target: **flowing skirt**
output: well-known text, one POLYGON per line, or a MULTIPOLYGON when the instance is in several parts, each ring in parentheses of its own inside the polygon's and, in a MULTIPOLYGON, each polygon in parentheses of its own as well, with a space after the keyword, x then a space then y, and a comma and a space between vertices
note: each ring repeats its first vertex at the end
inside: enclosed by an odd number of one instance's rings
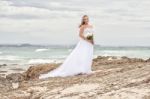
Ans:
POLYGON ((42 79, 50 77, 61 77, 72 76, 83 73, 83 74, 87 74, 92 72, 91 70, 93 55, 93 45, 90 43, 86 41, 81 38, 80 39, 78 43, 71 53, 70 54, 61 65, 57 68, 51 71, 46 74, 41 74, 39 77, 39 79, 42 79))

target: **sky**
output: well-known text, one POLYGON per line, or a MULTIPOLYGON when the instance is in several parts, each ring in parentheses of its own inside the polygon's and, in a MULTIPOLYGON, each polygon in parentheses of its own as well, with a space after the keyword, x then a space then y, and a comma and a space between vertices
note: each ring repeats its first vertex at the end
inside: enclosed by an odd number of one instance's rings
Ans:
POLYGON ((81 17, 85 14, 89 16, 90 20, 90 24, 94 26, 95 31, 94 35, 95 43, 100 45, 121 46, 150 46, 150 12, 149 14, 150 8, 150 0, 0 0, 0 44, 19 44, 23 43, 40 44, 67 44, 65 45, 71 44, 75 44, 79 41, 78 34, 79 29, 78 27, 81 21, 81 17))

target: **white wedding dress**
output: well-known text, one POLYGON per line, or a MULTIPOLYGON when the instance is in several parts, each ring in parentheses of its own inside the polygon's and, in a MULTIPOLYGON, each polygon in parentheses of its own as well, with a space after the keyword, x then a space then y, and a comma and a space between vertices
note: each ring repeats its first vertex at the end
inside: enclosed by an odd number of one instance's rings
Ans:
MULTIPOLYGON (((93 45, 90 43, 86 41, 79 37, 79 41, 75 48, 73 50, 70 54, 61 65, 57 68, 51 71, 46 74, 41 74, 39 77, 39 79, 42 79, 50 77, 61 77, 72 76, 80 74, 88 74, 92 72, 91 69, 92 62, 93 56, 93 45)), ((84 35, 85 35, 90 32, 94 32, 92 28, 86 28, 84 31, 84 35)))

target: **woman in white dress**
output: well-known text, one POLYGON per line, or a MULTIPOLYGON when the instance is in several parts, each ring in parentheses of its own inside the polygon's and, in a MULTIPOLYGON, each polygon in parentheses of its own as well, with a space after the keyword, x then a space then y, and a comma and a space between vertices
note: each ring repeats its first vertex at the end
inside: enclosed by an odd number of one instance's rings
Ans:
POLYGON ((80 26, 78 27, 80 28, 79 35, 79 41, 75 48, 73 50, 70 54, 61 65, 57 68, 51 71, 46 74, 41 74, 39 77, 39 79, 42 79, 50 77, 61 77, 72 76, 80 74, 88 74, 92 73, 91 69, 93 56, 93 47, 94 43, 93 38, 93 29, 92 25, 89 25, 89 19, 87 15, 85 15, 82 17, 82 21, 80 26), (92 37, 91 35, 89 36, 88 34, 92 34, 92 37))

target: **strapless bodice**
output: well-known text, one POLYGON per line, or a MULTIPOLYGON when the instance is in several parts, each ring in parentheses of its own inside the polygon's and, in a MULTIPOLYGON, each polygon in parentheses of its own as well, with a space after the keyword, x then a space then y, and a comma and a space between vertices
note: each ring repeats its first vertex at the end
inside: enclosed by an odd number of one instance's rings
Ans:
POLYGON ((85 36, 87 34, 90 33, 94 34, 94 32, 93 28, 85 28, 83 33, 84 33, 85 36))
POLYGON ((94 32, 93 28, 85 28, 83 33, 85 37, 86 36, 89 34, 94 34, 94 32))

